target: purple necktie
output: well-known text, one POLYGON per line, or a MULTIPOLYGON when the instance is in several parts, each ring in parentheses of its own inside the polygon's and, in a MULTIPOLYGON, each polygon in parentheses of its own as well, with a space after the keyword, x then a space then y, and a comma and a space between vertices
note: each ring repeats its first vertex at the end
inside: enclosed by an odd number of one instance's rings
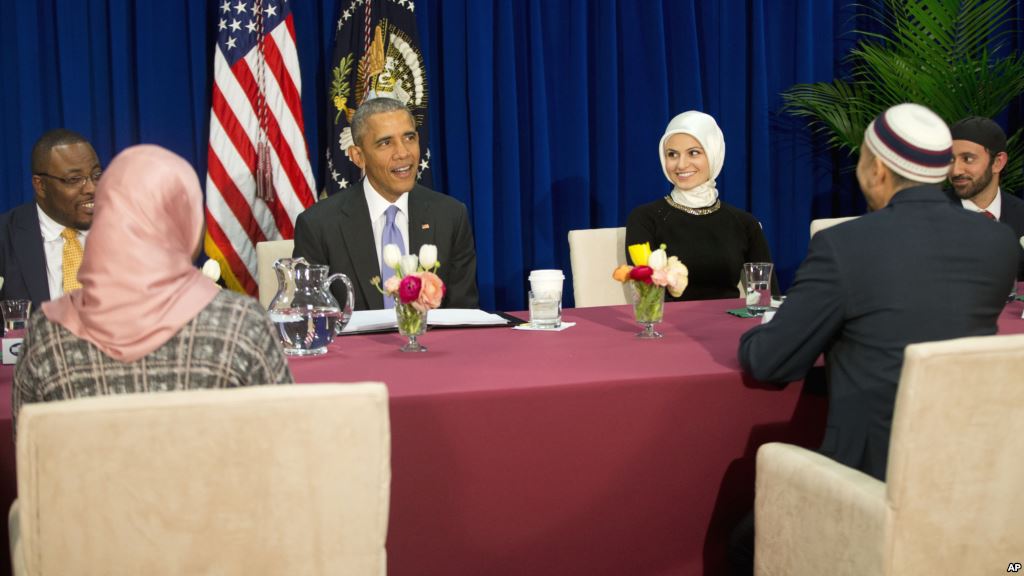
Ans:
MULTIPOLYGON (((406 253, 403 237, 395 221, 398 210, 398 206, 392 205, 387 208, 385 214, 386 220, 382 231, 381 242, 381 273, 382 283, 385 282, 394 275, 394 270, 386 265, 383 260, 383 255, 384 247, 389 244, 396 244, 403 255, 406 253)), ((394 308, 394 299, 389 296, 384 296, 384 308, 394 308)))

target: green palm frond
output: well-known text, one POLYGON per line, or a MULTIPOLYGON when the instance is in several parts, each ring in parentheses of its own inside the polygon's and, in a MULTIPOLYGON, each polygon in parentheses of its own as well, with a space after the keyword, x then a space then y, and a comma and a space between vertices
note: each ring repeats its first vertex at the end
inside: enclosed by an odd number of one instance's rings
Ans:
POLYGON ((1024 187, 1024 158, 1024 129, 1019 129, 1007 139, 1007 147, 1008 161, 1000 176, 1000 187, 1004 190, 1010 191, 1020 195, 1024 187))
MULTIPOLYGON (((858 32, 863 38, 848 56, 852 69, 850 79, 795 85, 782 94, 787 112, 808 119, 813 129, 828 136, 830 145, 852 152, 858 150, 866 125, 885 108, 904 102, 916 102, 929 107, 950 123, 969 115, 993 117, 1001 112, 1024 92, 1024 55, 1015 53, 1001 58, 992 56, 1005 48, 1015 27, 1000 29, 1011 16, 1012 0, 877 0, 863 7, 865 16, 878 24, 883 32, 858 32)), ((1007 145, 1011 161, 1000 180, 1005 189, 1020 190, 1024 181, 1024 139, 1018 130, 1007 145)))
POLYGON ((874 103, 873 99, 862 93, 863 85, 856 83, 848 83, 841 80, 835 80, 831 83, 802 84, 795 86, 782 95, 788 109, 793 115, 809 118, 812 126, 816 131, 828 135, 830 144, 854 152, 858 149, 867 124, 883 109, 874 103))

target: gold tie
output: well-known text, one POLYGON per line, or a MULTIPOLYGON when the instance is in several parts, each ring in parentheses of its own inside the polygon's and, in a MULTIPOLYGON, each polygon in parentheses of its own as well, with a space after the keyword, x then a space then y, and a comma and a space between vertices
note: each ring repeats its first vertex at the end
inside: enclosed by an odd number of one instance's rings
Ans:
POLYGON ((65 293, 81 288, 81 285, 76 277, 83 258, 83 249, 77 237, 77 230, 70 228, 65 228, 60 235, 65 239, 63 249, 62 259, 63 289, 65 293))

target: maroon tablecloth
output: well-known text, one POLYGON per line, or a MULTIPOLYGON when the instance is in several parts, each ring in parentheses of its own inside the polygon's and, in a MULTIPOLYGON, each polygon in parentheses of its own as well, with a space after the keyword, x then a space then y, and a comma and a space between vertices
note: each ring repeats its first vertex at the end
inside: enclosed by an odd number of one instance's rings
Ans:
MULTIPOLYGON (((298 383, 383 380, 390 389, 393 445, 391 514, 388 541, 389 575, 722 574, 728 530, 752 503, 754 453, 760 444, 777 439, 815 447, 823 429, 826 400, 820 387, 793 384, 781 391, 763 388, 740 373, 735 355, 739 335, 758 321, 726 315, 739 301, 668 304, 660 341, 640 341, 631 336, 638 330, 627 307, 566 310, 563 318, 578 325, 559 333, 524 332, 503 328, 432 330, 420 339, 431 351, 418 355, 398 353, 402 338, 396 334, 339 337, 325 356, 289 362, 298 383)), ((0 501, 5 507, 16 495, 10 421, 11 367, 1 367, 0 378, 0 501)), ((1020 303, 1011 304, 1000 319, 1001 333, 1024 332, 1020 303)))
POLYGON ((748 387, 735 359, 739 335, 757 322, 725 314, 738 300, 668 305, 660 341, 641 341, 632 336, 638 329, 628 307, 567 310, 563 318, 578 325, 559 333, 523 332, 507 329, 433 330, 420 339, 431 351, 418 356, 398 352, 402 337, 392 334, 338 338, 327 356, 290 362, 297 382, 384 380, 390 389, 393 444, 392 510, 388 542, 389 574, 396 576, 419 574, 550 574, 722 574, 728 529, 748 510, 752 500, 753 454, 761 443, 776 439, 817 446, 824 423, 824 395, 802 395, 799 383, 781 391, 748 387))

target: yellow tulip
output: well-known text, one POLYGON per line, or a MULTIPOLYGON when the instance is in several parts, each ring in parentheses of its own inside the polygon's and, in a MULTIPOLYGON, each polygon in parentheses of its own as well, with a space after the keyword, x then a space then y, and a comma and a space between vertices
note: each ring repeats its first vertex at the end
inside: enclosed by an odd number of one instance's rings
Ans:
POLYGON ((652 252, 649 243, 629 245, 628 249, 631 259, 635 266, 648 266, 648 259, 652 252))

